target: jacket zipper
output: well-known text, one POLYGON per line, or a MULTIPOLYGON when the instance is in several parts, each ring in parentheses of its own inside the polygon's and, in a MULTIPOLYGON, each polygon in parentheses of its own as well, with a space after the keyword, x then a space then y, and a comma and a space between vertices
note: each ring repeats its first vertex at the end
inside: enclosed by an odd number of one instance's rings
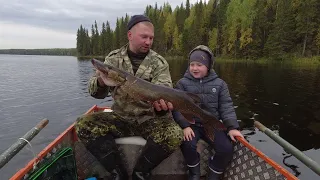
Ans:
MULTIPOLYGON (((203 83, 202 85, 203 79, 200 79, 200 94, 202 97, 203 91, 203 83)), ((202 105, 202 101, 201 104, 201 108, 203 108, 202 105)), ((201 97, 200 97, 201 99, 203 98, 201 97)))
MULTIPOLYGON (((201 77, 200 82, 200 99, 202 99, 203 89, 203 83, 202 85, 203 80, 201 77)), ((203 102, 200 102, 200 108, 203 108, 203 102)), ((199 126, 202 127, 203 127, 202 123, 200 123, 199 126)))
POLYGON ((202 95, 203 91, 203 86, 202 81, 204 80, 200 79, 200 88, 201 86, 200 92, 202 95))

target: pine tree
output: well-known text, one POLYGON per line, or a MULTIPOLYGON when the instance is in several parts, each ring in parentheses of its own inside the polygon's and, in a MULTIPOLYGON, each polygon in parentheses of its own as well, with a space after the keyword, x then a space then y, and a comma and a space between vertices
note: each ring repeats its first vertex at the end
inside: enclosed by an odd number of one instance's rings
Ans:
POLYGON ((271 30, 264 50, 267 56, 276 59, 282 59, 286 58, 286 54, 290 52, 293 48, 295 35, 295 21, 293 16, 292 15, 292 10, 291 1, 289 0, 279 0, 277 3, 276 18, 273 24, 273 29, 271 30))
POLYGON ((125 19, 122 17, 120 18, 119 33, 119 47, 120 47, 126 44, 127 42, 127 27, 125 23, 125 19))
POLYGON ((93 46, 92 44, 93 48, 93 55, 99 55, 100 53, 100 48, 101 50, 100 45, 100 35, 98 29, 97 23, 95 20, 94 28, 94 32, 95 30, 93 37, 93 46))
POLYGON ((92 55, 91 40, 87 29, 85 29, 84 36, 84 43, 83 47, 84 46, 82 54, 85 56, 92 55))
POLYGON ((106 51, 107 55, 112 49, 115 49, 114 44, 113 37, 113 33, 110 27, 110 25, 108 21, 107 20, 106 27, 106 51))
POLYGON ((217 26, 217 43, 216 54, 217 56, 221 54, 222 54, 222 50, 224 49, 225 42, 224 38, 226 33, 224 30, 224 26, 226 23, 226 13, 228 6, 230 2, 230 0, 224 0, 222 1, 217 1, 216 5, 215 8, 216 6, 217 23, 216 28, 217 26))
POLYGON ((102 28, 100 36, 100 52, 102 55, 106 55, 106 47, 107 49, 106 44, 106 29, 105 24, 103 21, 102 28))
POLYGON ((84 34, 83 32, 84 30, 82 25, 80 25, 80 27, 77 31, 77 43, 76 48, 79 55, 82 56, 83 50, 84 46, 83 48, 84 40, 84 34))
POLYGON ((317 54, 315 54, 319 56, 320 54, 320 29, 319 27, 316 37, 316 41, 315 39, 317 48, 317 54))
POLYGON ((191 9, 189 0, 187 0, 186 3, 186 15, 185 13, 186 17, 188 17, 190 16, 190 9, 191 9))
POLYGON ((295 12, 296 16, 295 18, 297 27, 296 28, 296 32, 298 36, 298 37, 302 43, 301 54, 303 56, 305 56, 306 49, 308 49, 308 45, 310 46, 312 43, 312 38, 317 32, 317 28, 318 24, 315 20, 317 13, 319 14, 320 12, 317 12, 317 4, 319 4, 319 0, 293 0, 292 4, 295 12))
POLYGON ((120 21, 117 17, 115 32, 114 30, 114 42, 113 40, 114 44, 114 48, 120 48, 120 21))

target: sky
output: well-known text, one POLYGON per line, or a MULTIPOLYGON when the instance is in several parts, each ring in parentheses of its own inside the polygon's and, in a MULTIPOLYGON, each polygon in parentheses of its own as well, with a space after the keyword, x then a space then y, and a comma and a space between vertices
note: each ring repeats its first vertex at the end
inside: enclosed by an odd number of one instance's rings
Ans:
MULTIPOLYGON (((0 0, 0 49, 26 49, 49 48, 76 48, 76 33, 81 24, 85 27, 90 29, 95 20, 97 21, 99 30, 101 30, 102 22, 106 22, 108 19, 113 29, 117 17, 125 16, 126 12, 130 16, 136 14, 143 14, 144 10, 147 5, 153 5, 157 2, 158 6, 163 5, 164 2, 168 2, 171 5, 172 9, 183 2, 185 5, 185 0, 100 0, 9 0, 0 0)), ((198 0, 190 0, 191 5, 198 0)))

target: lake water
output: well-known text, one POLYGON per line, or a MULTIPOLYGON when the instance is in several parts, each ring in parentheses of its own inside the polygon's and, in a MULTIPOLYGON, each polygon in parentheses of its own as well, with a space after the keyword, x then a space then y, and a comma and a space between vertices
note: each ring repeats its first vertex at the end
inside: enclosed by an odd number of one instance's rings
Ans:
MULTIPOLYGON (((285 151, 271 139, 259 131, 253 128, 253 118, 258 120, 295 146, 320 164, 320 67, 302 68, 279 64, 262 65, 249 63, 216 63, 215 69, 220 77, 227 82, 236 108, 237 115, 246 138, 249 142, 302 180, 318 179, 320 177, 285 151)), ((60 56, 36 56, 0 55, 0 154, 4 151, 13 143, 22 136, 41 120, 46 117, 51 122, 31 141, 33 152, 38 153, 63 131, 74 122, 79 115, 84 113, 95 104, 109 106, 113 103, 111 97, 101 100, 95 99, 88 94, 87 87, 87 81, 94 72, 90 61, 80 60, 74 57, 60 56)), ((1 179, 7 179, 27 163, 33 156, 31 149, 28 145, 0 170, 1 179)), ((169 60, 171 74, 174 82, 181 78, 187 66, 186 61, 180 60, 173 61, 169 60)))

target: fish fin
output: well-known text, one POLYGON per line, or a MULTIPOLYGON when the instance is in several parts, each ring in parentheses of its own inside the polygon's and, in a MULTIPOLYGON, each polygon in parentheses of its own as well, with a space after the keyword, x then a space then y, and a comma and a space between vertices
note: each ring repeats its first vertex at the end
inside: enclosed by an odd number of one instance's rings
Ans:
POLYGON ((204 109, 201 117, 199 117, 201 120, 203 124, 208 124, 208 125, 213 127, 215 129, 221 131, 225 131, 226 129, 226 128, 223 123, 219 120, 211 113, 205 110, 204 109))
POLYGON ((220 131, 224 131, 227 130, 227 129, 221 121, 213 121, 212 124, 214 127, 216 129, 220 131))
POLYGON ((214 142, 214 127, 208 124, 207 124, 205 125, 204 126, 204 130, 207 137, 208 138, 213 142, 214 142))
POLYGON ((119 76, 120 75, 116 72, 111 70, 107 75, 108 81, 114 86, 118 86, 124 83, 125 81, 126 80, 119 76))
POLYGON ((193 119, 193 115, 192 114, 182 113, 181 113, 188 122, 192 124, 195 124, 195 120, 193 119))
POLYGON ((186 94, 190 97, 192 98, 195 103, 200 103, 201 102, 201 98, 196 94, 188 92, 186 94))
POLYGON ((109 81, 108 86, 120 86, 122 83, 116 81, 110 80, 109 81))

